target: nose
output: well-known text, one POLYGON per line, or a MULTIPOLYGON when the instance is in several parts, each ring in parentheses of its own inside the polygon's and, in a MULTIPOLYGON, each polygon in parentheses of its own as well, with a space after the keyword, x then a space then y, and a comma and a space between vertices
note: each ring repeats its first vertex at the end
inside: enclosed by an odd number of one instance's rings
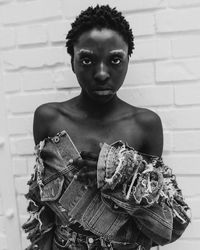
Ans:
POLYGON ((101 62, 97 67, 97 70, 96 70, 94 78, 99 81, 104 81, 108 79, 110 75, 109 74, 107 66, 106 67, 105 63, 101 62))

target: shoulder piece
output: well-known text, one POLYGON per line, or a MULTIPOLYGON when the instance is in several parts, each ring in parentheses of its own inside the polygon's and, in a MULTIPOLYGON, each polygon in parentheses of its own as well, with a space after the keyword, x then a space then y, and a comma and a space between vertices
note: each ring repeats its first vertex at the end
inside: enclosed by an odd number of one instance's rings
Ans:
POLYGON ((142 153, 140 153, 121 141, 119 141, 111 145, 105 144, 101 147, 97 168, 97 186, 103 190, 109 189, 113 190, 121 185, 123 189, 122 193, 124 201, 128 201, 136 205, 141 205, 145 207, 149 207, 156 203, 165 203, 172 209, 174 216, 179 218, 183 224, 184 223, 188 222, 189 218, 186 213, 189 208, 185 202, 181 191, 178 186, 175 176, 170 168, 164 164, 160 157, 149 155, 149 162, 146 161, 142 153))

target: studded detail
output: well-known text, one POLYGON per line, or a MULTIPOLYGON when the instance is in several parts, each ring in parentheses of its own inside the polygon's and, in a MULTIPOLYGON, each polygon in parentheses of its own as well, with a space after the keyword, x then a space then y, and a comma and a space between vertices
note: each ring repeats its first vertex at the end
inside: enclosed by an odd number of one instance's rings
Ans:
POLYGON ((120 208, 119 207, 118 205, 114 204, 113 208, 116 209, 120 208))
POLYGON ((58 143, 60 140, 59 136, 56 136, 53 138, 55 143, 58 143))
POLYGON ((33 247, 33 250, 39 250, 39 247, 36 243, 33 247))
POLYGON ((94 241, 94 240, 91 236, 89 239, 88 237, 88 241, 91 245, 94 241))
POLYGON ((74 177, 74 174, 71 172, 69 172, 68 175, 71 179, 72 178, 74 177))

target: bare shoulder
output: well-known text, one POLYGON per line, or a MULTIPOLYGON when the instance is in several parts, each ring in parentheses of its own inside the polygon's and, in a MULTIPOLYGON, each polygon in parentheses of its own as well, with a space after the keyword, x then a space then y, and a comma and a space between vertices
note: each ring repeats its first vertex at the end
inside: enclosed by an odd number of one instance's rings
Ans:
POLYGON ((34 113, 33 132, 35 142, 37 145, 40 141, 49 136, 50 130, 53 123, 57 118, 59 114, 59 103, 47 103, 41 105, 36 109, 34 113))
POLYGON ((144 108, 135 108, 137 109, 136 113, 137 113, 136 119, 137 117, 137 122, 141 124, 140 125, 144 127, 145 128, 153 128, 162 126, 161 121, 161 120, 158 114, 151 110, 144 108))
POLYGON ((137 108, 137 112, 136 119, 138 124, 141 128, 143 133, 143 152, 149 154, 153 155, 160 156, 162 155, 163 147, 163 132, 162 123, 160 118, 158 114, 151 110, 143 108, 137 108))

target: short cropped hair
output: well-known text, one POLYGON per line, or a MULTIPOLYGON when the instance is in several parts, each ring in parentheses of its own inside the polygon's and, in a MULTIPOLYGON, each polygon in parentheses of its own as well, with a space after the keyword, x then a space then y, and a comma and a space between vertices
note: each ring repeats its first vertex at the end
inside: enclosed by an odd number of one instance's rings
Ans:
POLYGON ((75 20, 71 25, 71 29, 68 33, 66 37, 67 42, 66 43, 67 51, 71 56, 73 59, 74 51, 74 46, 78 40, 81 34, 82 34, 86 31, 90 30, 94 28, 100 29, 104 28, 108 28, 118 32, 121 35, 128 46, 128 55, 130 56, 131 55, 134 48, 134 39, 133 35, 132 30, 129 25, 129 24, 124 17, 121 12, 117 11, 116 8, 112 8, 108 5, 104 5, 100 6, 98 5, 95 7, 89 7, 84 11, 81 12, 79 16, 77 16, 75 20))

